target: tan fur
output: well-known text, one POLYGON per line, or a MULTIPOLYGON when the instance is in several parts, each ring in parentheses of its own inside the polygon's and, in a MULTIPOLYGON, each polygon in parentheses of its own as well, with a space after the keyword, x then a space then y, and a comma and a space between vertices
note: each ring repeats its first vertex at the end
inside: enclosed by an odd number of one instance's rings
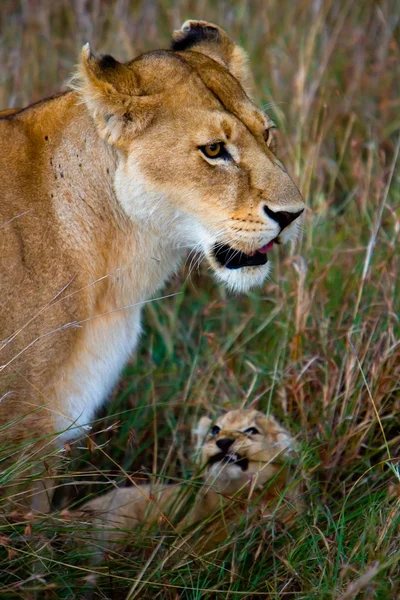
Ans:
POLYGON ((281 427, 274 418, 253 410, 232 410, 214 422, 222 430, 214 436, 211 432, 211 419, 202 418, 195 432, 203 483, 198 493, 192 509, 184 508, 189 496, 193 491, 193 487, 177 485, 143 485, 115 490, 86 503, 79 514, 81 519, 94 519, 94 538, 101 541, 104 548, 110 548, 113 542, 129 541, 130 532, 139 526, 147 529, 157 521, 172 524, 181 535, 188 526, 209 522, 194 549, 190 535, 187 539, 186 549, 197 552, 214 547, 229 536, 233 527, 245 514, 249 517, 256 512, 261 513, 266 518, 274 517, 287 523, 295 519, 304 509, 301 483, 295 481, 290 474, 290 460, 294 455, 294 442, 288 431, 281 427), (235 440, 225 457, 236 455, 239 462, 232 463, 222 460, 210 465, 211 458, 222 452, 216 443, 225 439, 235 440), (248 459, 248 466, 244 471, 240 466, 240 459, 248 459), (257 427, 258 434, 244 433, 249 427, 257 427))
MULTIPOLYGON (((87 44, 70 92, 40 102, 20 111, 13 110, 0 114, 0 175, 3 189, 0 203, 0 427, 11 456, 19 456, 27 475, 31 463, 37 463, 38 455, 54 451, 90 423, 95 410, 107 397, 139 339, 141 304, 153 297, 175 271, 186 251, 196 248, 209 262, 217 278, 231 288, 244 291, 263 283, 270 266, 247 266, 233 271, 217 263, 213 252, 215 242, 249 254, 272 241, 285 242, 295 234, 296 222, 282 230, 265 212, 264 207, 296 213, 304 208, 300 193, 263 139, 271 122, 248 98, 240 83, 247 86, 249 78, 243 51, 216 25, 192 22, 173 36, 192 40, 190 47, 179 51, 152 51, 124 65, 110 58, 95 58, 87 44), (217 141, 225 142, 233 160, 211 162, 198 148, 217 141), (11 446, 25 444, 22 454, 14 455, 11 446), (198 33, 211 30, 213 40, 198 33)), ((46 508, 46 497, 37 506, 46 508)))

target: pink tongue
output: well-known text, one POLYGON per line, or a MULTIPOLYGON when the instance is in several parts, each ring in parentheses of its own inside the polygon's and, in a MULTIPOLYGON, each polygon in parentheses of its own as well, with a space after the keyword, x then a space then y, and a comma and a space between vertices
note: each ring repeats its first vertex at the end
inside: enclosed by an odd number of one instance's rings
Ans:
POLYGON ((272 249, 274 243, 275 242, 271 241, 269 243, 265 245, 260 248, 257 249, 257 252, 260 253, 264 254, 268 252, 268 251, 272 249))

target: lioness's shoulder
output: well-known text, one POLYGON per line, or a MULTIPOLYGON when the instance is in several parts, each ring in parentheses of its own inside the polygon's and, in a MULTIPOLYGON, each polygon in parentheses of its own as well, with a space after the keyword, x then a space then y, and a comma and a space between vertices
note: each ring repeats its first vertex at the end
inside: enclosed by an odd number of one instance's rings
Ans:
POLYGON ((0 120, 10 120, 21 117, 28 118, 35 115, 37 111, 43 109, 43 108, 50 109, 51 112, 57 112, 57 104, 52 101, 62 98, 68 94, 73 93, 69 90, 61 92, 45 98, 38 101, 30 104, 25 107, 9 108, 0 110, 0 120))
POLYGON ((19 108, 11 108, 7 109, 4 109, 0 111, 0 119, 4 119, 9 118, 19 112, 20 112, 21 109, 19 108))

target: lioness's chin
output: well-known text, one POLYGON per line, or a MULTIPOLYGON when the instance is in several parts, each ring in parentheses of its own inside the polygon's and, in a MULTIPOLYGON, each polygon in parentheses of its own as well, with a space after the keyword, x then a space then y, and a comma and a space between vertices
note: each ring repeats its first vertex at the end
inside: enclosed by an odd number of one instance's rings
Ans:
POLYGON ((271 249, 274 242, 273 240, 249 254, 240 251, 222 242, 215 242, 209 246, 205 252, 206 257, 212 269, 217 280, 219 281, 232 291, 239 292, 247 292, 253 288, 262 286, 269 274, 270 270, 270 265, 268 261, 267 250, 271 249))
POLYGON ((232 270, 222 267, 216 267, 212 266, 216 279, 232 291, 240 293, 247 292, 254 288, 261 287, 267 278, 270 272, 270 263, 258 266, 252 266, 242 267, 239 269, 232 270))

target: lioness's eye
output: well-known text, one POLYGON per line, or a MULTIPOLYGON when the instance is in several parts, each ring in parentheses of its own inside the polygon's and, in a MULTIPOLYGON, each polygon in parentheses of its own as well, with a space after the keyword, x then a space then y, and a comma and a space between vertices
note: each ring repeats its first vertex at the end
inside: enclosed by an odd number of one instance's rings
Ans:
POLYGON ((259 432, 255 427, 251 427, 247 429, 243 432, 246 433, 254 435, 259 434, 259 432))
POLYGON ((218 158, 229 158, 230 156, 225 147, 224 143, 220 142, 217 142, 209 144, 200 147, 200 149, 207 158, 215 159, 218 158))
POLYGON ((212 435, 216 435, 220 432, 220 428, 218 426, 214 425, 211 430, 211 433, 212 435))

